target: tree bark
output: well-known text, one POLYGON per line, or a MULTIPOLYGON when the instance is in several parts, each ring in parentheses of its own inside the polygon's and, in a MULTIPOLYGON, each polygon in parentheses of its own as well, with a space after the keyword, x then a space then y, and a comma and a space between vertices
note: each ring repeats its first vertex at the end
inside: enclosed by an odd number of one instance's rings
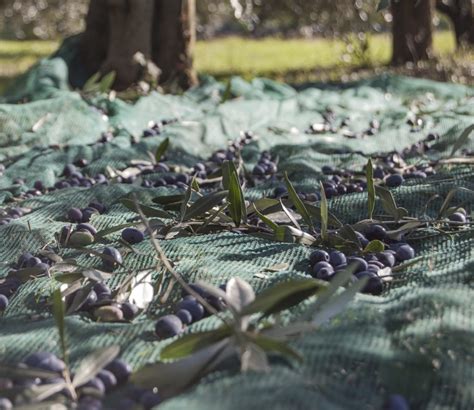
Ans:
POLYGON ((162 70, 157 82, 161 84, 175 80, 183 90, 198 83, 192 64, 192 49, 195 39, 195 0, 91 0, 86 20, 86 29, 82 36, 80 48, 81 60, 89 74, 99 72, 104 75, 111 71, 116 73, 114 88, 120 90, 127 88, 141 79, 143 68, 133 57, 139 51, 147 59, 151 60, 162 70))
POLYGON ((393 19, 392 28, 392 37, 393 47, 392 64, 396 65, 408 62, 416 62, 428 59, 432 56, 432 5, 431 0, 392 0, 391 7, 393 19))
POLYGON ((177 81, 181 88, 186 89, 193 85, 197 84, 197 77, 193 69, 192 51, 195 41, 195 17, 196 13, 194 0, 155 0, 155 12, 153 32, 153 47, 152 58, 155 64, 161 69, 160 82, 164 83, 172 81, 177 81))
POLYGON ((450 1, 436 0, 436 7, 439 12, 446 14, 451 21, 454 29, 457 47, 464 45, 462 44, 470 45, 474 45, 474 18, 472 0, 452 0, 450 1))

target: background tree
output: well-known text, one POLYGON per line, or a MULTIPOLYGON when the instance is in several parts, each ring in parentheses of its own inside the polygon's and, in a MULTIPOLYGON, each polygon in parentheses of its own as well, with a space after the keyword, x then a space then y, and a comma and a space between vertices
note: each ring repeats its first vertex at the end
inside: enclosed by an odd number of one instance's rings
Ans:
POLYGON ((436 0, 436 9, 440 12, 447 15, 451 21, 454 29, 456 39, 456 43, 458 47, 463 44, 470 45, 474 45, 474 9, 472 0, 436 0))
POLYGON ((415 62, 428 59, 432 56, 433 26, 432 22, 433 8, 431 0, 391 0, 391 10, 393 19, 392 26, 392 42, 393 46, 392 63, 397 65, 409 62, 415 62))
POLYGON ((160 68, 161 73, 157 79, 159 83, 174 81, 182 88, 186 89, 197 83, 197 78, 192 66, 192 50, 195 39, 195 0, 102 0, 91 1, 86 18, 86 28, 80 40, 80 58, 89 73, 99 72, 105 74, 115 70, 116 76, 114 87, 119 90, 124 89, 140 79, 142 67, 134 57, 138 51, 160 68))

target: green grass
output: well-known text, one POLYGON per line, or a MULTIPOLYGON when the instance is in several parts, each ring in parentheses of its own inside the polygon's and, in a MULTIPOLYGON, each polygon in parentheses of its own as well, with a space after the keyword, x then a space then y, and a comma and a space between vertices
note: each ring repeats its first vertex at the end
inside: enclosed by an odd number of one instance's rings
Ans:
MULTIPOLYGON (((256 40, 234 37, 197 42, 195 53, 195 64, 199 73, 211 74, 221 79, 233 75, 240 75, 248 79, 259 75, 285 81, 299 82, 339 78, 352 71, 361 63, 368 63, 372 67, 380 67, 388 63, 391 53, 390 35, 371 35, 369 39, 369 59, 362 61, 343 62, 341 58, 345 51, 345 44, 342 40, 320 39, 291 39, 287 40, 274 38, 256 40)), ((11 79, 25 71, 40 58, 50 55, 59 46, 57 41, 0 41, 0 92, 11 79)), ((455 48, 454 36, 449 32, 439 32, 435 34, 434 47, 435 53, 443 58, 453 55, 455 48)), ((469 58, 474 57, 470 53, 469 58)))
MULTIPOLYGON (((345 44, 342 40, 320 39, 294 39, 286 40, 271 38, 260 40, 254 40, 232 37, 202 42, 198 42, 195 51, 196 66, 199 72, 205 72, 219 77, 231 73, 246 76, 268 76, 272 77, 277 73, 284 73, 289 71, 300 70, 321 69, 344 65, 341 57, 345 51, 345 44)), ((391 41, 389 35, 371 35, 369 39, 369 50, 370 62, 376 66, 388 63, 391 55, 391 41)), ((445 55, 455 51, 455 38, 450 32, 441 32, 435 34, 434 48, 436 54, 445 55)))

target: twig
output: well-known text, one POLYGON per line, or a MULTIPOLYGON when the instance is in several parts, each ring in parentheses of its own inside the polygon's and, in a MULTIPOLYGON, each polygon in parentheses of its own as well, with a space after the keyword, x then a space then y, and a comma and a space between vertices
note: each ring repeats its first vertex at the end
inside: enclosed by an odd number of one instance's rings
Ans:
POLYGON ((172 266, 155 236, 149 224, 148 220, 143 213, 137 200, 134 198, 134 203, 141 220, 145 226, 148 233, 150 237, 150 241, 152 245, 156 252, 159 259, 165 267, 171 274, 174 278, 188 293, 194 297, 211 313, 215 315, 223 321, 227 323, 226 319, 208 302, 200 295, 190 287, 182 277, 172 266))

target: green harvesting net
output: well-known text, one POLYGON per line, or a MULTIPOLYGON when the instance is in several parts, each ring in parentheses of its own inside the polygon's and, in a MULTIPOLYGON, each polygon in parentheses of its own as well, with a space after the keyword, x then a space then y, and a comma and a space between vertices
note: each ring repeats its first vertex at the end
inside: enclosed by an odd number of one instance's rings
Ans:
MULTIPOLYGON (((83 157, 88 162, 82 173, 93 176, 111 169, 124 170, 134 160, 150 161, 150 155, 166 137, 171 141, 166 163, 189 168, 238 137, 243 129, 252 131, 258 138, 242 150, 246 167, 251 171, 263 149, 279 159, 279 172, 287 171, 297 190, 317 192, 323 166, 361 170, 369 157, 403 149, 425 139, 430 132, 440 135, 428 151, 411 162, 448 158, 462 131, 474 122, 474 88, 399 77, 384 76, 345 86, 314 86, 299 90, 261 78, 249 83, 235 77, 229 85, 233 98, 222 103, 226 86, 207 78, 201 86, 180 96, 151 94, 131 103, 103 96, 87 99, 67 88, 67 66, 61 57, 42 61, 16 84, 0 106, 0 161, 7 167, 0 179, 0 200, 5 208, 38 180, 48 187, 57 183, 65 165, 83 157), (328 129, 316 132, 305 132, 311 124, 323 123, 329 109, 336 119, 350 118, 351 132, 362 133, 375 117, 380 123, 378 132, 361 138, 328 129), (140 138, 149 121, 177 118, 160 135, 140 138), (113 130, 115 137, 108 143, 97 143, 102 132, 113 130), (413 115, 423 121, 413 124, 413 115)), ((275 359, 269 374, 214 373, 188 392, 163 403, 163 409, 312 409, 380 409, 390 393, 404 394, 414 409, 474 409, 474 298, 474 237, 469 227, 450 234, 435 232, 410 242, 420 259, 397 274, 380 296, 361 295, 338 319, 291 344, 304 356, 304 362, 292 367, 275 359)), ((199 279, 217 285, 234 276, 241 276, 258 291, 289 277, 308 277, 308 246, 277 242, 231 232, 162 240, 163 249, 189 283, 199 279), (277 264, 286 264, 286 269, 276 272, 265 270, 277 264)), ((89 187, 71 187, 21 200, 18 205, 31 211, 0 227, 0 277, 5 277, 21 253, 35 252, 54 240, 54 236, 66 223, 65 214, 70 207, 86 207, 91 200, 101 201, 109 210, 103 215, 93 215, 91 223, 100 230, 129 222, 136 215, 120 203, 120 199, 134 191, 145 204, 155 197, 176 193, 176 189, 116 183, 89 187)), ((50 307, 40 301, 60 284, 47 277, 28 281, 17 290, 0 319, 0 362, 16 364, 32 351, 45 350, 60 354, 59 340, 50 307)), ((152 337, 155 319, 171 309, 154 301, 146 314, 129 323, 97 323, 87 315, 76 314, 65 318, 72 367, 96 348, 118 344, 124 357, 135 369, 159 359, 161 348, 167 344, 152 337)), ((392 191, 398 205, 407 209, 411 216, 435 215, 449 191, 460 186, 474 191, 474 173, 470 165, 448 163, 427 179, 413 179, 392 191)), ((330 211, 347 225, 367 217, 367 192, 338 196, 329 200, 330 211)), ((140 243, 124 259, 125 268, 139 270, 151 265, 154 255, 149 241, 140 243)), ((252 201, 272 192, 281 182, 271 180, 246 190, 246 198, 252 201)), ((472 210, 472 196, 466 189, 455 193, 451 205, 472 210)), ((61 257, 77 256, 84 266, 100 266, 99 260, 64 249, 61 257)), ((191 326, 190 332, 214 328, 219 321, 211 316, 191 326)), ((107 283, 112 287, 120 283, 123 274, 118 271, 107 283)), ((474 148, 467 138, 457 152, 474 148)), ((374 215, 384 213, 381 204, 377 202, 374 215)), ((109 236, 109 240, 118 241, 119 231, 109 236)), ((179 290, 173 291, 171 301, 179 299, 179 290)), ((101 245, 91 245, 91 249, 101 250, 101 245)))

